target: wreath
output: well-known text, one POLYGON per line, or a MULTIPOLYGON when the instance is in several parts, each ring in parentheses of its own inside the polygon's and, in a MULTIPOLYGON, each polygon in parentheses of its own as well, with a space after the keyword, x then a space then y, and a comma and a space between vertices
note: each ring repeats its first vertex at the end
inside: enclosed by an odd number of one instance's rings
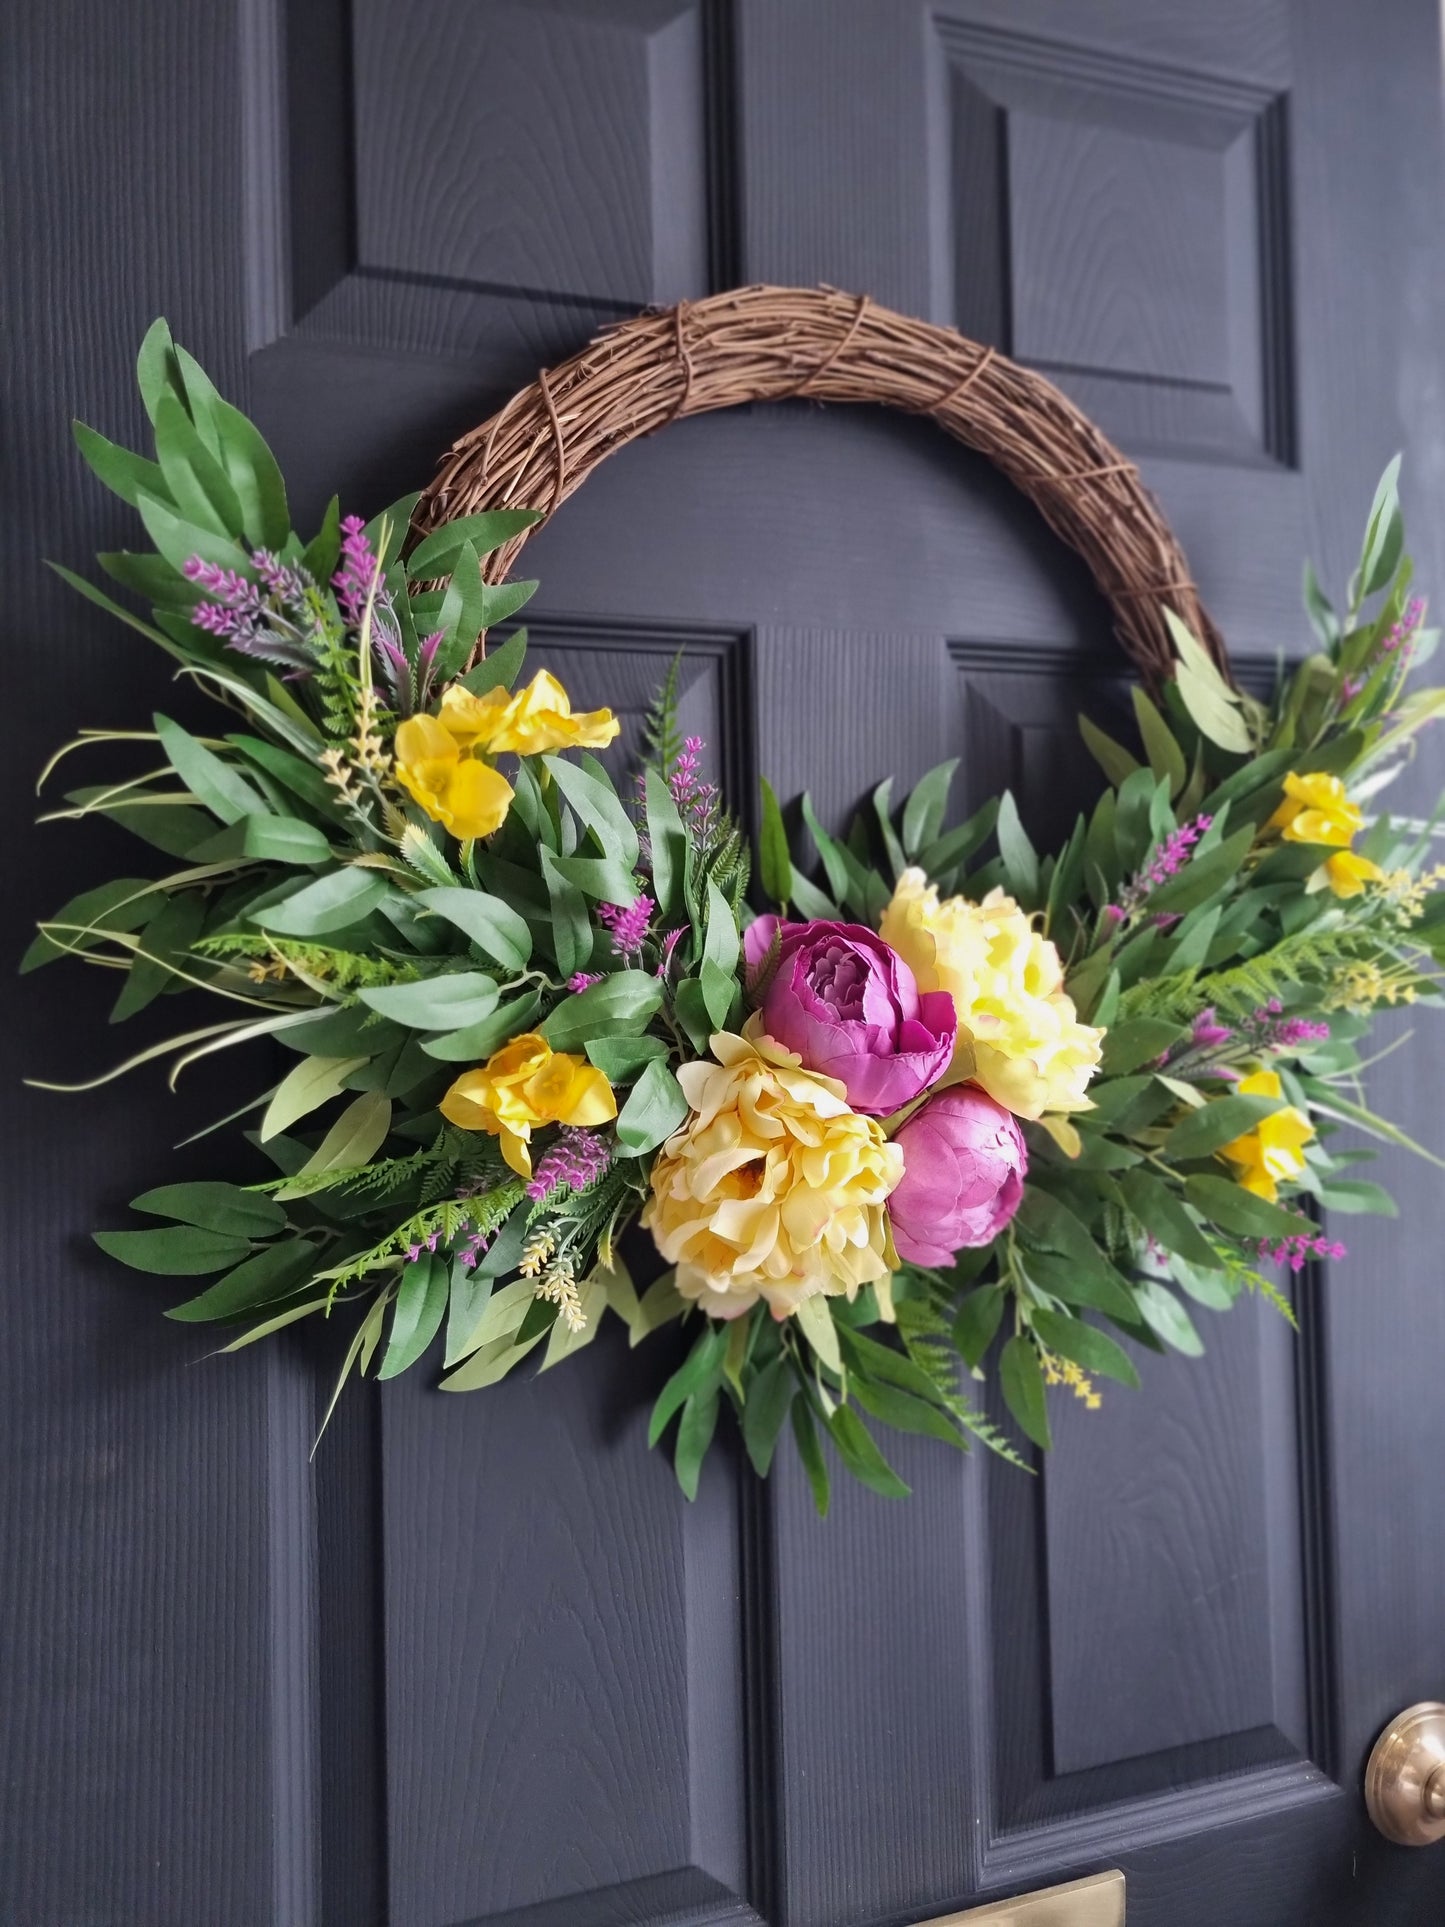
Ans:
POLYGON ((1250 1291, 1292 1316, 1279 1276, 1342 1253, 1318 1213, 1394 1209, 1334 1138, 1344 1126, 1432 1156, 1364 1105, 1360 1048, 1380 1007, 1436 998, 1445 909, 1434 827, 1374 810, 1445 694, 1405 686, 1434 645, 1404 552, 1395 462, 1380 481, 1342 613, 1304 576, 1317 645, 1262 702, 1237 688, 1175 544, 1130 464, 1049 384, 984 347, 834 292, 755 289, 628 322, 526 391, 453 451, 432 488, 366 523, 332 505, 311 541, 292 530, 282 478, 263 439, 157 322, 138 357, 154 462, 76 427, 85 460, 139 515, 154 552, 102 555, 103 570, 154 611, 148 620, 64 568, 67 582, 156 645, 231 714, 225 733, 202 737, 160 714, 151 733, 86 730, 49 762, 114 741, 148 765, 128 779, 74 789, 50 818, 108 817, 180 867, 89 887, 41 925, 23 968, 73 956, 122 973, 116 1018, 197 990, 227 1007, 83 1087, 168 1057, 171 1073, 259 1039, 295 1060, 243 1114, 274 1176, 166 1184, 132 1200, 146 1226, 95 1234, 105 1252, 142 1271, 209 1281, 169 1316, 239 1325, 228 1353, 312 1317, 353 1322, 339 1372, 389 1378, 442 1350, 444 1390, 473 1390, 584 1349, 610 1312, 637 1341, 676 1322, 688 1342, 651 1415, 690 1498, 725 1405, 760 1476, 789 1427, 821 1512, 829 1500, 829 1456, 881 1494, 907 1492, 876 1438, 880 1426, 1028 1460, 967 1392, 994 1353, 1004 1403, 1026 1441, 1049 1445, 1048 1387, 1097 1406, 1101 1379, 1138 1383, 1131 1349, 1202 1351, 1191 1304, 1219 1312, 1250 1291), (608 708, 579 714, 555 676, 525 671, 526 631, 489 643, 538 586, 508 577, 526 536, 611 449, 686 412, 800 393, 925 411, 1000 465, 1090 563, 1146 684, 1133 688, 1136 744, 1081 724, 1108 784, 1057 855, 1037 853, 1008 794, 954 823, 946 763, 897 804, 884 781, 840 838, 800 799, 805 859, 767 782, 760 786, 754 915, 752 843, 677 722, 677 664, 656 698, 640 768, 604 760, 620 726, 608 708), (668 1267, 639 1290, 619 1243, 636 1222, 668 1267))

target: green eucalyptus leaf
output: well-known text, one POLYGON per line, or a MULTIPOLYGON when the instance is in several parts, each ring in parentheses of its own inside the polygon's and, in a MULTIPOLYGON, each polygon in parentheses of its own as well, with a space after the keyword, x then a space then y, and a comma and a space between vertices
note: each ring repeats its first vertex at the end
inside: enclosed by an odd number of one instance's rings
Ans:
POLYGON ((247 1256, 251 1248, 247 1239, 188 1225, 177 1225, 155 1230, 103 1232, 92 1233, 95 1243, 107 1254, 136 1269, 162 1275, 193 1276, 229 1269, 247 1256))
POLYGON ((675 1076, 663 1060, 656 1059, 646 1064, 618 1114, 615 1126, 616 1141, 629 1156, 642 1156, 659 1146, 678 1129, 688 1115, 688 1103, 675 1076))
POLYGON ((1052 1444, 1047 1412, 1046 1394, 1042 1371, 1036 1351, 1026 1338, 1016 1334, 1005 1343, 1000 1361, 999 1374, 1000 1386, 1007 1406, 1028 1438, 1045 1450, 1052 1444))
POLYGON ((286 1220, 284 1211, 266 1195, 248 1191, 226 1182, 201 1182, 176 1183, 154 1189, 132 1200, 130 1209, 174 1220, 200 1228, 244 1239, 265 1238, 284 1228, 286 1220))

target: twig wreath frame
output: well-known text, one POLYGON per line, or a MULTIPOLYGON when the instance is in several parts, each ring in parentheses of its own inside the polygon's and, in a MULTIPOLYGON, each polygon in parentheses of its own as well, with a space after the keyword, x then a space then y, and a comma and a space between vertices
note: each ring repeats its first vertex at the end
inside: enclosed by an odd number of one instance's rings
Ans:
MULTIPOLYGON (((950 330, 833 289, 758 285, 630 318, 602 332, 590 345, 512 396, 493 416, 456 442, 417 507, 416 528, 424 533, 463 515, 519 505, 543 508, 548 520, 608 455, 679 420, 736 405, 798 399, 879 405, 930 418, 954 438, 986 457, 1032 502, 1059 539, 1081 556, 1112 608, 1120 642, 1151 688, 1172 673, 1175 655, 1163 609, 1172 607, 1227 674, 1226 646, 1201 602, 1181 547, 1133 465, 1056 386, 1008 357, 950 330)), ((486 579, 498 584, 515 568, 530 529, 499 548, 485 564, 486 579)))

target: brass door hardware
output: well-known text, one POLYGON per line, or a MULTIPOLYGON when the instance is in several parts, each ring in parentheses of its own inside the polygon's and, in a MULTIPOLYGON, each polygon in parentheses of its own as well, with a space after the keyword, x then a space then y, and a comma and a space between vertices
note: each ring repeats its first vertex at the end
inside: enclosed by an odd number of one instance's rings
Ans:
POLYGON ((919 1927, 1125 1927, 1125 1875, 1116 1870, 923 1922, 919 1927))
POLYGON ((1365 1775, 1366 1804, 1372 1822, 1389 1840, 1405 1846, 1426 1846, 1445 1837, 1445 1703, 1421 1702, 1401 1713, 1380 1736, 1371 1753, 1365 1775))

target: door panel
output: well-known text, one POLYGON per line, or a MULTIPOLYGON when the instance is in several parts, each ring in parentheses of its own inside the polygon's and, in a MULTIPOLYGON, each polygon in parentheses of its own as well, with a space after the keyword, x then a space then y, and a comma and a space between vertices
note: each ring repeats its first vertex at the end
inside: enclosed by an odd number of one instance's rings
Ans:
MULTIPOLYGON (((1058 1449, 1039 1478, 904 1440, 905 1506, 842 1487, 824 1524, 786 1454, 765 1494, 727 1449, 689 1509, 643 1435, 671 1341, 630 1353, 613 1333, 558 1373, 453 1400, 419 1377, 349 1394, 313 1465, 306 1457, 335 1357, 325 1341, 183 1370, 208 1344, 154 1319, 155 1298, 89 1252, 82 1235, 151 1181, 171 1142, 249 1096, 259 1070, 172 1104, 142 1081, 72 1104, 27 1093, 14 1137, 0 1557, 4 1562, 0 1919, 35 1926, 589 1926, 765 1920, 794 1927, 870 1927, 1120 1864, 1141 1927, 1414 1922, 1445 1899, 1445 1872, 1366 1836, 1357 1791, 1363 1752, 1384 1718, 1445 1679, 1434 1489, 1416 1470, 1445 1342, 1430 1240, 1435 1178, 1391 1156, 1401 1222, 1346 1226, 1351 1262, 1298 1288, 1299 1340, 1255 1304, 1202 1324, 1205 1361, 1144 1360, 1145 1392, 1058 1414, 1058 1449)), ((14 661, 27 750, 8 770, 12 823, 30 814, 29 778, 74 707, 142 728, 161 679, 34 566, 124 542, 127 522, 62 456, 66 413, 136 440, 131 348, 159 310, 273 439, 303 524, 335 488, 366 509, 424 481, 445 442, 620 314, 748 280, 827 281, 959 327, 1049 372, 1142 465, 1238 658, 1305 649, 1294 584, 1305 551, 1342 579, 1377 468, 1406 443, 1421 577, 1445 580, 1445 548, 1424 507, 1445 483, 1438 349, 1438 22, 1427 0, 1362 11, 1349 0, 1155 0, 238 0, 235 9, 76 0, 16 23, 7 175, 26 195, 6 381, 17 479, 5 528, 20 638, 14 661)), ((919 421, 795 404, 690 421, 618 455, 532 544, 534 650, 585 706, 613 703, 635 748, 653 687, 682 649, 683 715, 744 803, 760 769, 836 822, 882 777, 959 756, 959 809, 1010 783, 1037 838, 1056 844, 1095 780, 1072 719, 1121 713, 1127 691, 1103 606, 1082 568, 995 473, 919 421)), ((28 979, 20 1072, 83 1076, 109 1048, 91 983, 28 979)), ((1445 1053, 1424 1035, 1372 1075, 1378 1106, 1431 1141, 1445 1053)), ((50 905, 58 860, 92 862, 93 840, 27 844, 24 913, 50 905)))

